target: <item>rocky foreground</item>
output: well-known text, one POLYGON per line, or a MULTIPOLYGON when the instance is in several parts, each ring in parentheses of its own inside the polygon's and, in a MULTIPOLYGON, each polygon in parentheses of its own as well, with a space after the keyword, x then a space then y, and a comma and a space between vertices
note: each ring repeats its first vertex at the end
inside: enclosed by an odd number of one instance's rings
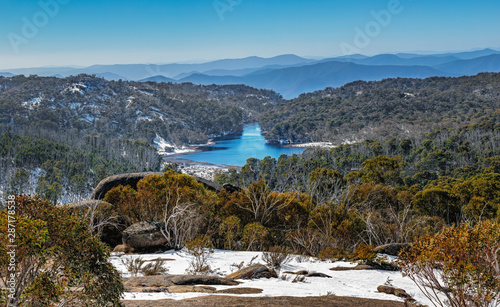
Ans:
POLYGON ((145 301, 135 301, 125 300, 123 302, 126 307, 154 307, 158 306, 167 307, 200 306, 204 307, 212 306, 216 307, 237 306, 241 307, 262 306, 317 306, 348 307, 352 306, 361 307, 402 307, 406 304, 402 302, 348 297, 336 296, 332 295, 315 297, 292 297, 288 296, 270 297, 241 297, 217 295, 212 295, 180 300, 161 300, 153 301, 149 300, 145 301))

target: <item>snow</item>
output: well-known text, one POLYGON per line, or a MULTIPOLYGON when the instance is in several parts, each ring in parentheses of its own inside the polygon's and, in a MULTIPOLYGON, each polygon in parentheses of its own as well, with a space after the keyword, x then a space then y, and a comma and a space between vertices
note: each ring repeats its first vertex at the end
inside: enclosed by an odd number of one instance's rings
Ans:
POLYGON ((126 101, 127 103, 126 108, 129 108, 133 103, 135 99, 135 97, 133 96, 129 96, 126 101))
POLYGON ((28 109, 32 110, 40 104, 43 99, 42 97, 37 97, 28 101, 22 102, 22 104, 23 106, 28 108, 28 109))
POLYGON ((137 116, 136 123, 140 121, 146 121, 151 122, 153 119, 151 117, 147 116, 139 116, 138 118, 137 116))
POLYGON ((315 147, 324 148, 331 148, 336 147, 336 146, 329 142, 310 142, 312 143, 307 143, 295 144, 291 145, 292 147, 301 148, 317 148, 315 147))
POLYGON ((91 115, 85 115, 85 116, 80 119, 82 119, 90 123, 93 123, 96 119, 97 118, 91 115))
POLYGON ((157 134, 155 139, 153 139, 153 143, 156 148, 159 155, 167 156, 172 155, 191 153, 197 151, 193 148, 191 148, 184 146, 178 146, 174 145, 169 142, 168 142, 162 137, 157 134))
MULTIPOLYGON (((291 147, 302 148, 315 148, 330 149, 334 148, 339 146, 337 146, 330 142, 309 142, 311 143, 292 144, 291 147)), ((351 140, 347 140, 347 139, 342 142, 342 145, 349 145, 357 143, 359 141, 351 140)))
POLYGON ((81 103, 70 103, 69 106, 71 109, 76 109, 81 107, 81 103))
POLYGON ((226 172, 230 169, 226 168, 217 166, 197 165, 189 165, 182 168, 181 167, 181 172, 184 174, 188 174, 188 175, 200 177, 205 179, 213 181, 215 178, 215 174, 217 170, 221 171, 226 172))
MULTIPOLYGON (((430 301, 420 292, 415 284, 408 278, 402 276, 401 272, 373 270, 331 271, 331 267, 354 267, 355 263, 340 261, 335 262, 323 261, 311 257, 293 256, 293 259, 282 267, 281 271, 291 271, 306 270, 310 272, 320 272, 328 275, 333 278, 307 277, 304 282, 291 283, 295 275, 291 274, 282 279, 283 273, 279 274, 280 278, 249 280, 241 280, 239 287, 250 287, 264 289, 261 294, 238 295, 241 296, 295 296, 299 297, 312 296, 334 295, 397 301, 404 301, 395 296, 377 292, 377 286, 385 284, 388 280, 395 287, 403 289, 420 303, 431 305, 430 301)), ((130 276, 121 259, 140 257, 144 260, 152 260, 158 258, 174 259, 165 263, 169 274, 185 274, 189 267, 189 262, 193 257, 184 249, 180 251, 169 250, 163 253, 134 255, 125 255, 113 252, 110 261, 126 278, 130 276)), ((237 265, 244 261, 244 268, 251 263, 263 263, 261 252, 215 250, 209 260, 209 265, 213 271, 212 275, 225 276, 237 270, 237 265)), ((123 298, 129 300, 148 300, 171 299, 177 300, 206 295, 201 293, 181 293, 177 294, 165 293, 125 293, 123 298)), ((219 290, 230 288, 230 286, 212 286, 219 290)))
POLYGON ((66 90, 68 91, 72 93, 72 94, 77 93, 83 94, 83 91, 88 87, 85 84, 81 83, 74 83, 66 90))

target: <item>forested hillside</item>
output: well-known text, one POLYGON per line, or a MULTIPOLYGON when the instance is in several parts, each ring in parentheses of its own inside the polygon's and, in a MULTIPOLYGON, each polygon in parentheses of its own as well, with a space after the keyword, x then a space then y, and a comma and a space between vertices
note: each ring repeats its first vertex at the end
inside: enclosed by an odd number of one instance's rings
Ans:
POLYGON ((76 201, 87 199, 98 182, 108 176, 120 173, 143 171, 156 171, 160 169, 160 159, 155 149, 145 142, 122 139, 109 139, 101 135, 95 134, 89 135, 81 139, 70 141, 61 139, 57 141, 38 136, 22 136, 14 133, 7 127, 0 125, 0 184, 5 192, 20 194, 37 194, 47 198, 54 203, 76 201))
POLYGON ((160 137, 172 145, 205 143, 211 138, 224 135, 241 133, 244 122, 253 121, 282 98, 274 92, 254 89, 246 86, 197 86, 192 84, 142 83, 137 82, 107 81, 88 74, 63 78, 30 76, 0 77, 0 185, 5 192, 34 193, 45 196, 55 203, 79 200, 88 197, 99 180, 118 173, 148 171, 160 171, 160 157, 153 146, 153 138, 160 137))
POLYGON ((237 216, 245 229, 257 221, 273 234, 267 237, 271 244, 285 244, 285 240, 276 242, 271 239, 287 237, 286 242, 295 248, 314 254, 328 247, 350 249, 361 243, 378 245, 394 242, 410 242, 420 235, 437 232, 445 225, 458 224, 465 222, 471 225, 486 219, 497 219, 500 215, 500 124, 488 121, 455 129, 439 129, 424 135, 403 139, 391 139, 385 142, 369 140, 359 144, 342 146, 329 150, 308 150, 300 157, 282 156, 278 159, 267 158, 262 160, 250 159, 239 173, 232 171, 219 174, 216 179, 221 183, 229 182, 244 187, 241 193, 232 195, 220 194, 221 212, 226 215, 223 219, 233 215, 237 216), (274 202, 278 196, 285 199, 293 198, 300 206, 291 208, 294 202, 274 202), (282 219, 280 225, 289 225, 280 229, 266 219, 282 219), (282 209, 286 211, 282 216, 274 214, 282 209), (247 211, 256 214, 250 216, 247 211))
POLYGON ((350 171, 360 169, 363 161, 381 155, 402 157, 401 181, 409 185, 416 183, 423 185, 437 176, 477 166, 482 160, 496 155, 496 130, 490 127, 483 131, 473 125, 468 131, 456 130, 459 126, 488 120, 492 123, 498 122, 500 105, 500 74, 480 74, 474 77, 414 79, 389 79, 378 82, 355 82, 339 88, 331 88, 303 95, 293 100, 284 100, 276 93, 240 85, 225 86, 139 82, 107 81, 94 76, 82 75, 64 78, 28 76, 0 77, 0 112, 2 160, 1 186, 19 190, 16 184, 27 176, 31 178, 30 190, 48 196, 52 201, 77 199, 89 194, 96 182, 107 175, 121 172, 151 170, 159 171, 159 157, 151 146, 155 137, 160 136, 172 144, 189 144, 204 143, 210 138, 240 132, 244 123, 258 120, 267 132, 265 136, 269 142, 289 142, 328 141, 338 145, 347 141, 361 142, 354 146, 341 146, 330 151, 308 151, 301 157, 282 157, 277 161, 264 160, 260 162, 253 160, 238 174, 232 174, 229 180, 243 186, 263 178, 271 188, 280 190, 303 189, 309 174, 317 168, 325 167, 339 171, 345 176, 350 171), (489 132, 491 141, 486 154, 479 136, 489 132), (247 169, 252 169, 253 174, 247 174, 247 169), (438 131, 425 136, 429 131, 438 131), (456 133, 460 138, 452 138, 456 133))
POLYGON ((338 145, 346 141, 362 141, 367 139, 386 140, 393 137, 409 137, 428 132, 437 127, 457 127, 465 124, 478 122, 486 118, 497 119, 500 106, 500 74, 493 73, 461 78, 395 79, 388 79, 378 82, 370 82, 358 81, 339 88, 328 88, 324 90, 302 95, 296 99, 281 102, 274 107, 273 111, 265 114, 260 120, 263 130, 267 130, 266 139, 272 142, 286 141, 291 143, 317 141, 328 141, 338 145))
POLYGON ((0 78, 0 123, 9 125, 16 130, 45 130, 51 132, 78 135, 96 132, 112 138, 118 137, 143 140, 151 144, 157 134, 173 144, 186 144, 205 143, 210 138, 223 135, 241 132, 244 121, 253 121, 262 112, 266 111, 271 105, 280 101, 279 95, 271 91, 259 90, 244 86, 198 86, 188 83, 180 84, 110 81, 87 75, 81 75, 62 79, 53 77, 19 76, 8 78, 0 78))

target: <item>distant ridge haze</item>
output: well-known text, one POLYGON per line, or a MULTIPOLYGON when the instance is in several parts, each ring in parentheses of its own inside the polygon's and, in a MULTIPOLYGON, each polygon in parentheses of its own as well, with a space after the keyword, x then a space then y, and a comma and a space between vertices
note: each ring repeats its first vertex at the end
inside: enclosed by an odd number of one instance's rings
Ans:
POLYGON ((429 54, 400 53, 396 54, 382 54, 368 57, 359 54, 315 60, 289 54, 266 58, 254 56, 238 59, 225 59, 195 64, 133 64, 95 65, 84 68, 58 67, 13 69, 0 72, 3 77, 17 74, 64 77, 81 74, 92 74, 108 80, 123 80, 165 82, 191 82, 195 84, 243 84, 259 88, 270 89, 282 94, 286 98, 293 98, 305 92, 318 90, 328 87, 337 87, 356 80, 375 81, 395 77, 424 78, 434 76, 451 76, 472 75, 481 72, 500 72, 500 51, 488 48, 474 51, 451 53, 429 54))

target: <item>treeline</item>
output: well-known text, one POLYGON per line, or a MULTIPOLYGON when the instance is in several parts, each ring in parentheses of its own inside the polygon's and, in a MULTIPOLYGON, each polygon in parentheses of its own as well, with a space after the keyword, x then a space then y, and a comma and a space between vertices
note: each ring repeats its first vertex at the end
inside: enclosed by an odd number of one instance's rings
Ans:
POLYGON ((338 171, 343 177, 362 168, 362 163, 378 156, 383 156, 400 159, 401 164, 398 175, 394 182, 394 186, 409 185, 418 185, 423 187, 440 176, 450 177, 460 179, 467 179, 484 172, 500 172, 500 124, 490 121, 486 121, 478 124, 469 125, 456 129, 436 129, 430 133, 403 139, 392 138, 386 141, 366 140, 360 143, 351 145, 343 145, 330 149, 308 149, 300 156, 289 156, 283 155, 276 159, 268 157, 261 160, 250 158, 240 172, 231 169, 228 173, 222 173, 215 177, 219 183, 230 183, 240 186, 247 186, 251 183, 263 179, 272 190, 285 191, 297 190, 305 192, 310 180, 310 174, 317 169, 323 168, 338 171))
POLYGON ((404 138, 429 132, 438 127, 457 128, 461 125, 476 123, 485 119, 498 120, 500 103, 500 74, 492 73, 483 73, 475 76, 455 78, 444 78, 410 79, 406 78, 388 79, 376 82, 354 82, 338 88, 328 88, 324 90, 301 95, 297 98, 290 101, 283 101, 276 105, 271 112, 266 112, 260 119, 261 126, 267 131, 266 139, 272 142, 284 141, 293 143, 317 141, 329 141, 339 145, 346 141, 362 141, 366 139, 385 140, 393 137, 404 138))
POLYGON ((34 135, 26 136, 19 135, 11 131, 10 127, 0 126, 0 184, 6 192, 20 194, 36 194, 46 197, 54 203, 80 200, 88 198, 92 191, 99 181, 108 176, 120 173, 143 171, 159 171, 161 161, 155 149, 145 142, 122 139, 109 139, 103 135, 97 134, 85 135, 81 139, 65 140, 62 136, 58 141, 56 137, 38 136, 34 135))

